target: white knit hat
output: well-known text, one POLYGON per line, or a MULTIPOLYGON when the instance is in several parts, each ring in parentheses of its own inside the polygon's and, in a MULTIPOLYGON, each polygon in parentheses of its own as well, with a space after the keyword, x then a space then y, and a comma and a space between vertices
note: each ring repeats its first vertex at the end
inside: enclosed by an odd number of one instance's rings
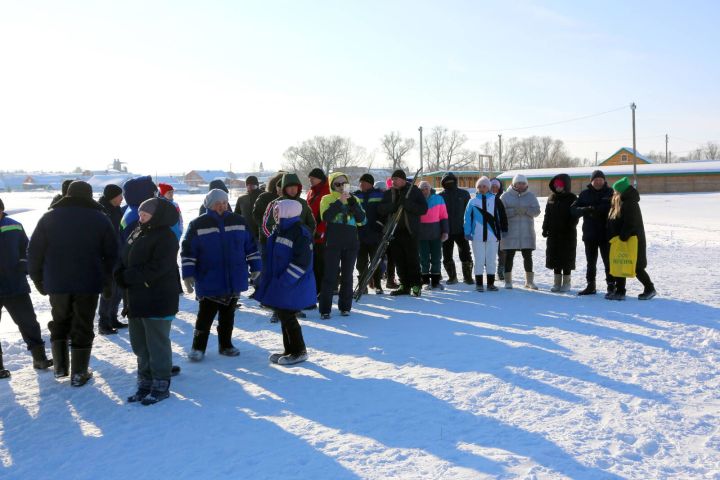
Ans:
POLYGON ((489 190, 491 185, 490 179, 486 176, 482 176, 477 180, 476 185, 476 190, 477 188, 478 190, 481 185, 485 185, 489 190))
POLYGON ((276 203, 274 207, 275 212, 278 218, 291 218, 299 216, 302 212, 302 205, 298 201, 294 200, 287 199, 285 200, 281 200, 276 203))
POLYGON ((520 174, 516 174, 513 178, 512 183, 514 185, 518 183, 523 183, 527 184, 528 183, 527 179, 524 175, 520 174))
POLYGON ((432 188, 429 182, 427 181, 421 181, 418 186, 418 188, 422 190, 422 189, 427 188, 432 188))

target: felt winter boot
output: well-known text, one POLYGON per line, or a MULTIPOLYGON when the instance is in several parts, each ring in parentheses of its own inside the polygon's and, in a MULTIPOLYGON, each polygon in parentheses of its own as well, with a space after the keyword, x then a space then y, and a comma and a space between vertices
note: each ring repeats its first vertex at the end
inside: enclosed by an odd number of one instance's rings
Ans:
POLYGON ((493 274, 488 274, 487 277, 487 290, 490 291, 498 291, 498 289, 495 285, 495 275, 493 274))
POLYGON ((71 385, 75 387, 79 387, 84 385, 92 378, 93 374, 89 369, 89 363, 91 356, 91 348, 73 348, 71 354, 71 385))
POLYGON ((169 398, 170 393, 169 392, 170 381, 168 378, 167 380, 153 379, 152 382, 150 393, 141 400, 142 405, 148 406, 159 402, 165 399, 169 398))
POLYGON ((51 349, 54 365, 54 374, 55 378, 65 377, 69 375, 69 348, 67 340, 55 340, 51 342, 51 349))
POLYGON ((465 284, 471 285, 476 282, 473 282, 473 264, 472 260, 467 262, 462 262, 462 266, 463 280, 465 284))
POLYGON ((449 262, 444 262, 444 266, 446 271, 448 275, 448 279, 445 283, 449 285, 457 284, 458 282, 456 267, 454 261, 447 261, 449 262))
POLYGON ((554 283, 552 288, 551 286, 551 292, 559 292, 562 286, 562 277, 564 277, 560 274, 554 274, 554 283))
POLYGON ((475 275, 475 279, 476 291, 479 292, 484 292, 483 281, 483 275, 475 275))
POLYGON ((513 288, 512 283, 512 272, 505 272, 504 276, 504 280, 505 284, 504 283, 504 288, 508 289, 512 289, 513 288))
POLYGON ((528 289, 537 290, 539 290, 537 286, 534 282, 534 272, 525 272, 525 282, 524 287, 528 289))
POLYGON ((562 275, 562 283, 560 288, 560 292, 569 292, 571 288, 571 275, 562 275))
POLYGON ((9 378, 10 376, 10 372, 4 368, 3 361, 2 351, 2 347, 0 345, 0 379, 9 378))
POLYGON ((190 353, 188 354, 188 358, 190 361, 197 362, 202 361, 205 355, 205 351, 207 346, 209 336, 209 332, 205 331, 195 330, 194 332, 193 341, 190 353))
POLYGON ((39 345, 35 345, 31 350, 31 354, 33 359, 33 368, 43 370, 53 366, 53 360, 46 357, 45 347, 43 343, 39 345))

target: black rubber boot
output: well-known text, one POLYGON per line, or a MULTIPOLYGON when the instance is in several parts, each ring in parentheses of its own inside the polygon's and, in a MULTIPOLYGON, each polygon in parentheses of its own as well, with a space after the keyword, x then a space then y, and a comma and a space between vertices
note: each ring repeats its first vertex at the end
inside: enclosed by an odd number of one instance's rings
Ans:
POLYGON ((43 370, 53 366, 53 360, 46 357, 45 347, 43 343, 39 345, 35 345, 31 350, 31 354, 33 359, 33 368, 43 370))
POLYGON ((69 375, 69 349, 67 340, 55 340, 51 342, 51 348, 54 365, 54 376, 57 378, 65 377, 69 375))
POLYGON ((588 295, 593 295, 597 293, 596 290, 596 286, 595 282, 588 282, 588 285, 582 290, 577 293, 577 295, 581 296, 588 295))
POLYGON ((473 282, 473 262, 469 261, 470 262, 462 262, 462 266, 463 280, 465 284, 471 285, 476 282, 473 282))
POLYGON ((141 404, 146 406, 155 404, 165 399, 169 398, 169 393, 170 379, 164 380, 157 379, 153 379, 150 393, 141 400, 141 404))
POLYGON ((484 290, 483 283, 483 276, 481 275, 475 275, 475 277, 476 291, 481 292, 485 291, 484 290))
POLYGON ((89 369, 89 365, 92 348, 73 348, 71 353, 71 385, 75 387, 79 387, 84 385, 91 379, 93 374, 89 369))
POLYGON ((495 281, 495 275, 493 274, 488 274, 487 277, 487 290, 490 291, 498 291, 498 288, 494 285, 495 281))
POLYGON ((444 262, 444 266, 446 271, 448 275, 448 279, 446 282, 447 285, 452 285, 458 283, 457 273, 455 264, 452 260, 448 262, 444 262))

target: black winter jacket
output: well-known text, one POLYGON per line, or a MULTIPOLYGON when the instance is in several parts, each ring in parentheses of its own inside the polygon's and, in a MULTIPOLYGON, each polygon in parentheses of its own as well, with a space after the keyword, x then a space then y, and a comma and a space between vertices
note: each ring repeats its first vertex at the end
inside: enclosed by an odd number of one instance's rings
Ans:
POLYGON ((47 294, 98 294, 102 292, 103 286, 111 281, 112 271, 118 256, 117 236, 101 205, 90 199, 66 196, 54 204, 53 208, 42 216, 31 237, 28 249, 28 267, 31 279, 37 283, 42 283, 47 294))
POLYGON ((447 209, 449 230, 449 235, 463 235, 464 227, 464 217, 467 205, 471 198, 470 193, 464 189, 458 188, 457 183, 457 179, 453 173, 448 173, 442 178, 441 183, 444 190, 440 194, 443 198, 447 209))
POLYGON ((639 193, 634 187, 630 186, 626 191, 621 194, 621 204, 619 216, 613 219, 608 219, 608 240, 615 236, 619 236, 621 241, 625 241, 635 234, 638 238, 638 253, 637 257, 636 270, 641 270, 647 268, 646 243, 646 239, 643 220, 639 205, 640 197, 639 193))
POLYGON ((592 184, 588 184, 586 189, 582 191, 572 206, 572 212, 575 217, 583 217, 583 224, 582 229, 583 233, 582 240, 586 242, 594 242, 601 243, 607 241, 607 219, 611 204, 611 200, 613 193, 613 189, 606 184, 599 190, 595 189, 592 184))
POLYGON ((128 310, 128 316, 132 318, 158 318, 174 315, 178 312, 180 288, 180 279, 177 262, 178 240, 170 227, 178 223, 179 215, 176 208, 169 202, 159 202, 156 212, 148 223, 138 225, 132 233, 123 249, 120 265, 115 273, 115 279, 120 286, 125 289, 125 299, 128 310))
POLYGON ((565 269, 574 270, 577 244, 577 228, 578 218, 572 215, 571 207, 577 199, 576 195, 571 192, 571 178, 566 174, 558 174, 550 182, 550 188, 552 192, 548 198, 545 210, 545 214, 542 228, 543 236, 547 238, 546 261, 546 268, 553 269, 565 269), (557 178, 564 181, 565 185, 563 192, 557 193, 553 184, 557 178))
POLYGON ((389 216, 396 212, 401 205, 403 205, 403 211, 397 229, 406 231, 417 238, 420 227, 420 217, 426 213, 428 209, 427 201, 418 187, 409 182, 400 190, 393 188, 383 193, 383 198, 378 207, 378 214, 382 216, 389 216), (409 188, 410 190, 409 196, 405 198, 409 188))

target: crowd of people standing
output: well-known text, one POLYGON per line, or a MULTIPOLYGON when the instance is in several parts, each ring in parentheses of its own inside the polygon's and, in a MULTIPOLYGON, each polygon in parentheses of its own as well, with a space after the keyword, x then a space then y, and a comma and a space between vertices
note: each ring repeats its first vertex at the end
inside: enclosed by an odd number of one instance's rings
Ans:
MULTIPOLYGON (((198 363, 205 358, 211 327, 217 316, 218 354, 233 357, 240 353, 231 340, 240 293, 254 287, 252 298, 273 312, 272 318, 281 324, 283 350, 270 356, 271 363, 291 365, 308 359, 300 322, 305 310, 317 309, 322 320, 330 320, 334 295, 341 316, 351 315, 355 273, 371 280, 365 287, 383 295, 382 276, 391 296, 421 296, 421 290, 443 289, 441 266, 445 267, 447 286, 459 283, 454 251, 457 246, 462 281, 479 291, 499 291, 496 279, 512 290, 514 256, 519 250, 523 259, 525 288, 536 290, 533 256, 536 245, 535 219, 543 212, 524 175, 516 175, 505 192, 499 179, 478 178, 474 194, 459 186, 452 172, 441 177, 442 193, 437 193, 428 181, 418 185, 401 170, 394 171, 386 183, 365 172, 358 180, 359 189, 352 191, 350 176, 340 171, 327 173, 316 167, 306 177, 310 187, 303 199, 301 178, 292 172, 277 172, 263 192, 256 176, 246 178, 246 191, 231 208, 228 187, 220 180, 212 181, 198 216, 185 227, 171 184, 155 184, 149 176, 130 179, 122 187, 108 184, 98 202, 93 199, 92 187, 84 181, 67 182, 41 218, 29 240, 21 224, 7 215, 0 199, 0 304, 17 324, 37 369, 53 368, 56 378, 69 376, 72 386, 82 386, 92 378, 90 366, 96 311, 100 335, 112 335, 127 327, 138 367, 136 391, 127 401, 149 405, 169 397, 171 379, 180 369, 172 364, 170 333, 182 292, 195 295, 199 305, 188 359, 198 363), (49 324, 52 359, 48 359, 30 296, 29 276, 39 294, 49 296, 52 319, 49 324), (385 257, 374 272, 368 272, 391 218, 397 223, 385 257), (119 320, 118 314, 128 318, 127 325, 119 320)), ((595 295, 598 253, 604 264, 607 300, 625 300, 627 278, 611 276, 609 262, 610 242, 638 237, 636 276, 645 288, 639 299, 650 300, 656 293, 647 271, 646 241, 637 191, 625 177, 609 187, 602 171, 596 170, 578 197, 573 193, 570 176, 561 173, 552 178, 540 234, 546 239, 545 267, 553 271, 552 292, 570 292, 572 271, 576 269, 577 225, 581 218, 586 260, 586 285, 577 295, 595 295)), ((11 374, 3 367, 0 348, 0 379, 11 374)))

